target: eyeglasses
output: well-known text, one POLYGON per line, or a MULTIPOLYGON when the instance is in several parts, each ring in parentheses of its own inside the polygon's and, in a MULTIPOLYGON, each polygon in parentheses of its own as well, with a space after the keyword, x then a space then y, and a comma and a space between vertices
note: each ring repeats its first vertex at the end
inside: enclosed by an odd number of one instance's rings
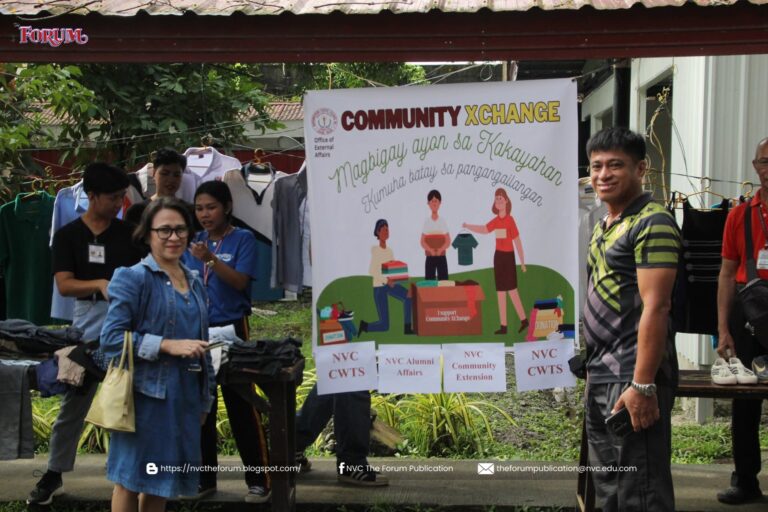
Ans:
POLYGON ((151 228, 150 231, 156 232, 158 236, 161 240, 166 240, 170 239, 171 235, 175 233, 179 239, 187 238, 189 231, 188 226, 179 226, 172 228, 167 226, 163 226, 158 228, 151 228))
POLYGON ((758 168, 768 168, 768 158, 763 158, 759 159, 753 160, 753 164, 758 168))

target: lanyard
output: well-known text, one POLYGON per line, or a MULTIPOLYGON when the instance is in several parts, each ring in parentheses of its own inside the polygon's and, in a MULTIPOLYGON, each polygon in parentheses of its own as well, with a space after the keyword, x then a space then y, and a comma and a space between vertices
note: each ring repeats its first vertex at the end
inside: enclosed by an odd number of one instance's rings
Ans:
MULTIPOLYGON (((233 230, 231 225, 226 232, 218 242, 212 254, 214 256, 216 256, 221 248, 226 238, 233 230)), ((208 279, 212 269, 204 264, 203 267, 203 281, 205 286, 207 287, 208 279)), ((211 240, 207 239, 206 244, 211 240)))
POLYGON ((759 207, 759 215, 760 223, 764 236, 764 248, 768 249, 768 226, 766 226, 766 222, 764 216, 765 215, 763 205, 761 200, 759 207))

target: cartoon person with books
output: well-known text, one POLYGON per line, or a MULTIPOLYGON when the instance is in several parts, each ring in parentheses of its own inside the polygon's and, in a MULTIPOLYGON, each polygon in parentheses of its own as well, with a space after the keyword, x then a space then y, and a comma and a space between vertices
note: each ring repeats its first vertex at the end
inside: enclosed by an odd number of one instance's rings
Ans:
POLYGON ((380 242, 371 248, 371 260, 369 271, 373 279, 373 295, 379 319, 375 322, 361 321, 358 331, 358 337, 364 332, 380 332, 389 330, 389 307, 388 300, 390 296, 402 302, 404 314, 404 334, 413 334, 411 326, 411 300, 407 295, 407 290, 399 281, 408 280, 408 269, 405 263, 395 260, 392 249, 386 245, 389 238, 389 229, 388 222, 384 219, 380 219, 375 222, 374 235, 380 242))
POLYGON ((523 332, 529 325, 520 297, 517 284, 517 273, 515 251, 519 256, 521 271, 526 272, 523 249, 518 230, 514 219, 511 215, 511 201, 504 188, 498 188, 495 192, 492 212, 497 216, 485 225, 474 225, 465 223, 461 226, 477 234, 485 234, 494 233, 496 241, 496 249, 494 255, 494 274, 497 293, 500 323, 500 328, 494 334, 507 334, 507 325, 506 296, 508 294, 521 322, 518 332, 523 332))

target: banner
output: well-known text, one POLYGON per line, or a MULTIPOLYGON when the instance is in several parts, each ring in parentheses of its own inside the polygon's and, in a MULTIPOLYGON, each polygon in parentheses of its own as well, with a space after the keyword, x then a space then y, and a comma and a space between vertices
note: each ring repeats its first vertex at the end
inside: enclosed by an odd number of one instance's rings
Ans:
POLYGON ((512 343, 545 339, 555 331, 573 331, 577 306, 574 293, 577 281, 577 122, 575 82, 568 79, 518 82, 321 91, 310 91, 305 98, 305 135, 308 168, 314 296, 313 346, 362 341, 390 344, 512 343))

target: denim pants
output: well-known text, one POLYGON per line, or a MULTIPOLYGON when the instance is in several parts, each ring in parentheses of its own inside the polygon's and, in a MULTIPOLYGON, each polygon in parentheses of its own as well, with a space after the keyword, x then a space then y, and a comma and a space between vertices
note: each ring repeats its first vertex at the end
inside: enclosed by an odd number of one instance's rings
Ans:
MULTIPOLYGON (((81 388, 70 388, 62 397, 59 413, 53 426, 49 449, 48 469, 59 473, 72 471, 77 451, 77 445, 84 426, 85 418, 91 405, 99 384, 94 379, 86 378, 81 388)), ((74 316, 72 325, 84 331, 83 340, 88 341, 98 340, 108 307, 108 301, 85 301, 77 300, 75 306, 74 316)))
POLYGON ((362 391, 321 395, 317 394, 317 384, 310 392, 296 418, 296 446, 297 452, 302 452, 315 441, 325 427, 332 415, 334 419, 334 433, 336 441, 336 454, 337 462, 344 462, 349 465, 367 465, 367 455, 369 450, 371 421, 370 416, 371 399, 369 391, 362 391))
POLYGON ((403 303, 404 315, 404 324, 411 325, 411 299, 407 297, 407 290, 402 286, 398 284, 392 286, 388 285, 373 287, 374 300, 379 317, 378 321, 368 324, 367 331, 372 332, 389 331, 389 310, 388 297, 391 296, 403 303))

